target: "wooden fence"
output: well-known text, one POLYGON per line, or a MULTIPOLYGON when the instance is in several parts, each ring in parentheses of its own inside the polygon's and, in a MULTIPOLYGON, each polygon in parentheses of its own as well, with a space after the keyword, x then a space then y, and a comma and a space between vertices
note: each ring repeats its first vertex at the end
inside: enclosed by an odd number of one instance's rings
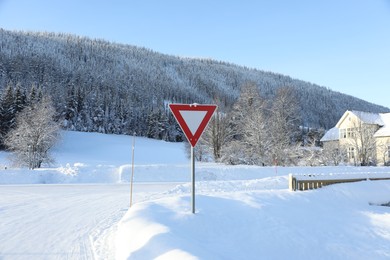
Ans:
POLYGON ((343 176, 334 175, 316 175, 314 174, 293 176, 292 174, 289 174, 289 190, 292 191, 300 190, 301 191, 320 188, 324 186, 340 183, 344 183, 355 182, 370 180, 390 180, 390 172, 387 176, 360 176, 352 174, 349 177, 347 173, 343 176))

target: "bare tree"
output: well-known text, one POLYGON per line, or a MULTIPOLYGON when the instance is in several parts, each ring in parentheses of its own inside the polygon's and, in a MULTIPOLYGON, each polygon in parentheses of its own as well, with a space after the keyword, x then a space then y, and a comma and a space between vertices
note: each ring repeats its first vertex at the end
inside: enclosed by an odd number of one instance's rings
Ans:
POLYGON ((222 148, 222 154, 221 161, 227 164, 232 165, 244 164, 248 164, 246 147, 244 145, 241 141, 233 140, 232 140, 227 145, 222 148))
POLYGON ((377 147, 378 153, 378 157, 380 157, 376 159, 380 160, 383 165, 388 166, 390 165, 390 153, 389 155, 390 149, 390 145, 385 138, 385 140, 384 140, 378 140, 376 145, 377 147))
POLYGON ((268 152, 272 148, 272 143, 269 137, 268 121, 267 120, 264 113, 266 104, 264 100, 258 100, 256 103, 255 108, 249 112, 243 121, 243 136, 244 134, 243 142, 246 148, 247 156, 251 164, 263 165, 267 164, 268 152))
POLYGON ((353 129, 352 127, 351 135, 348 142, 350 146, 354 148, 356 155, 356 159, 355 157, 356 162, 363 166, 371 164, 376 164, 376 143, 375 139, 374 134, 377 130, 377 126, 368 124, 364 124, 361 120, 356 120, 353 124, 353 129))
POLYGON ((278 165, 287 165, 290 158, 290 148, 293 147, 294 138, 297 136, 299 129, 300 117, 298 100, 292 88, 286 87, 278 89, 275 99, 272 104, 270 114, 269 134, 272 144, 270 151, 271 160, 278 165))
POLYGON ((338 141, 336 142, 332 142, 328 144, 327 143, 326 149, 322 149, 321 159, 323 164, 327 165, 331 164, 337 166, 341 163, 345 161, 346 161, 346 150, 342 147, 338 141))
POLYGON ((59 125, 54 120, 55 110, 50 99, 46 97, 40 100, 39 102, 32 104, 19 113, 16 119, 16 128, 7 135, 5 143, 8 148, 14 155, 14 162, 18 165, 28 166, 31 169, 40 168, 42 164, 51 162, 49 151, 57 141, 59 136, 59 125))
POLYGON ((298 131, 299 121, 300 116, 298 102, 291 88, 280 88, 277 93, 275 99, 270 102, 261 97, 257 85, 253 83, 248 83, 242 86, 240 96, 234 105, 230 118, 230 124, 234 134, 232 139, 225 151, 234 155, 224 155, 225 161, 236 163, 236 161, 241 163, 263 165, 270 165, 274 164, 281 165, 295 164, 298 157, 295 147, 295 138, 298 131), (236 160, 231 159, 236 155, 236 160))
MULTIPOLYGON (((211 154, 210 147, 202 142, 202 139, 200 139, 195 147, 193 148, 195 160, 201 162, 207 162, 213 159, 211 154)), ((185 140, 184 143, 184 147, 185 153, 188 159, 192 158, 191 157, 191 144, 187 141, 189 140, 185 140)))
POLYGON ((228 153, 223 155, 224 161, 235 164, 235 163, 256 164, 265 164, 264 159, 267 150, 268 144, 267 130, 266 126, 267 122, 264 114, 266 102, 261 98, 258 87, 255 83, 249 82, 242 86, 240 96, 234 106, 229 118, 229 125, 232 136, 227 148, 226 146, 223 152, 228 153))
POLYGON ((233 136, 233 132, 231 128, 229 128, 229 120, 226 114, 217 109, 212 118, 210 122, 202 136, 200 140, 200 143, 205 145, 211 149, 214 159, 214 161, 220 161, 222 154, 223 147, 230 141, 232 140, 233 136))
POLYGON ((261 99, 258 86, 252 82, 247 82, 241 86, 241 91, 237 101, 233 106, 229 119, 229 126, 232 130, 234 134, 234 139, 238 140, 242 140, 245 131, 244 128, 246 128, 244 121, 254 113, 259 112, 258 110, 260 99, 261 99))

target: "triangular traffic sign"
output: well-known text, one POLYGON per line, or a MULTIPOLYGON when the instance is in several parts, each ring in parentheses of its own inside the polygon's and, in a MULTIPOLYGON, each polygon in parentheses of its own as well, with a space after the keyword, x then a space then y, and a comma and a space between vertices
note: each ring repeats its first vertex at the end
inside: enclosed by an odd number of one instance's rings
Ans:
POLYGON ((217 107, 216 105, 211 105, 189 104, 170 104, 169 106, 176 120, 180 126, 182 130, 186 136, 192 147, 196 147, 195 146, 207 125, 217 107))

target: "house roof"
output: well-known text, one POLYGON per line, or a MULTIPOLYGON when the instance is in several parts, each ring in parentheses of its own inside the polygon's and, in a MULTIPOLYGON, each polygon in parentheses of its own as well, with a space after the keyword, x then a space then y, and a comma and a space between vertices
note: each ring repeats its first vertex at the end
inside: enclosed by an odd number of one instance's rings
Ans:
POLYGON ((365 112, 353 110, 350 112, 357 116, 363 123, 370 124, 376 124, 383 127, 384 123, 382 119, 381 113, 375 113, 365 112))
POLYGON ((337 121, 336 127, 340 128, 340 127, 343 122, 347 117, 349 114, 353 114, 354 115, 358 118, 364 123, 366 124, 383 126, 384 124, 380 113, 373 113, 360 111, 354 110, 347 110, 343 115, 338 122, 337 121))
POLYGON ((382 113, 380 114, 382 122, 383 123, 381 128, 377 129, 379 130, 374 134, 374 137, 383 137, 390 136, 390 113, 382 113))
POLYGON ((346 119, 349 114, 353 114, 354 115, 365 124, 375 124, 380 126, 384 126, 384 123, 380 113, 373 113, 360 111, 352 110, 351 111, 347 110, 340 119, 336 125, 336 127, 340 128, 341 125, 344 120, 346 119))
POLYGON ((320 140, 321 142, 328 141, 335 141, 339 140, 339 129, 336 127, 332 127, 334 128, 329 129, 325 134, 320 140))

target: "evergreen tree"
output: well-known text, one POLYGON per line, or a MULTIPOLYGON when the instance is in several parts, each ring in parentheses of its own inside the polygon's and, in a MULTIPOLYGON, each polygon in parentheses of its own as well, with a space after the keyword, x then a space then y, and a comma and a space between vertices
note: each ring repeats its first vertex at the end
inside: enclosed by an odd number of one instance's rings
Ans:
POLYGON ((0 134, 1 140, 0 144, 1 148, 4 148, 3 144, 4 140, 4 138, 8 133, 15 125, 15 119, 16 111, 15 106, 13 89, 11 85, 8 85, 5 91, 1 97, 0 112, 0 134))
POLYGON ((24 90, 21 89, 20 85, 17 85, 15 92, 15 110, 16 114, 20 112, 25 108, 26 104, 26 95, 24 91, 24 90))
POLYGON ((31 90, 30 88, 30 93, 28 99, 28 104, 31 104, 29 105, 36 103, 38 101, 37 92, 35 85, 32 85, 31 90))
POLYGON ((147 137, 157 139, 163 140, 167 140, 168 136, 167 132, 168 126, 167 127, 168 121, 168 120, 166 116, 165 117, 165 113, 160 110, 155 110, 157 111, 151 111, 151 112, 148 116, 148 124, 147 137))
POLYGON ((74 91, 74 87, 72 86, 68 91, 66 101, 65 116, 64 114, 65 119, 69 121, 73 120, 74 117, 76 112, 76 108, 75 110, 76 105, 74 91))

